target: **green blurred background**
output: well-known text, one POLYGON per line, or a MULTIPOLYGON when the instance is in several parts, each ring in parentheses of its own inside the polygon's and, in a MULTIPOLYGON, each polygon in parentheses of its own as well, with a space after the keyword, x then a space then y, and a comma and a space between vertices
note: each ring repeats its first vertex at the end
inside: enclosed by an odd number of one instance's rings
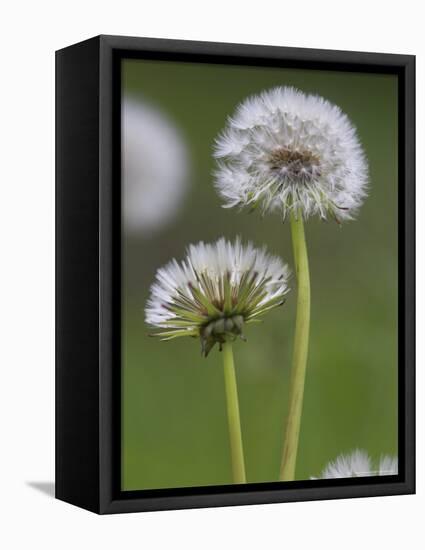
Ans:
MULTIPOLYGON (((397 77, 389 75, 132 60, 124 60, 122 90, 158 108, 178 127, 187 142, 191 163, 190 185, 181 209, 170 224, 150 235, 123 235, 122 434, 122 486, 124 490, 228 484, 232 482, 221 355, 215 348, 207 359, 201 358, 199 341, 187 339, 164 342, 147 337, 149 330, 144 321, 144 307, 157 269, 174 257, 181 259, 188 243, 238 235, 259 245, 265 244, 293 267, 289 227, 276 214, 266 217, 223 209, 213 186, 212 143, 237 104, 249 95, 277 85, 293 85, 308 93, 316 93, 339 105, 357 127, 370 164, 370 193, 356 220, 342 225, 310 219, 306 226, 312 285, 312 309, 310 348, 296 478, 301 479, 318 476, 328 461, 343 453, 362 447, 377 459, 382 453, 397 454, 397 77)), ((287 406, 297 287, 293 278, 286 305, 265 316, 263 324, 247 327, 248 343, 238 341, 234 347, 248 482, 277 481, 287 406)))

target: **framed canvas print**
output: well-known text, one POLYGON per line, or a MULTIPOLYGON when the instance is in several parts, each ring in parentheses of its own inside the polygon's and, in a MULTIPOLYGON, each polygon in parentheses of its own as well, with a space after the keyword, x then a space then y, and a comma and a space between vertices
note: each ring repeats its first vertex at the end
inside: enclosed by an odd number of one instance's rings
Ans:
POLYGON ((56 116, 57 305, 56 362, 56 497, 98 513, 106 513, 414 493, 414 108, 414 56, 101 36, 57 51, 56 116))

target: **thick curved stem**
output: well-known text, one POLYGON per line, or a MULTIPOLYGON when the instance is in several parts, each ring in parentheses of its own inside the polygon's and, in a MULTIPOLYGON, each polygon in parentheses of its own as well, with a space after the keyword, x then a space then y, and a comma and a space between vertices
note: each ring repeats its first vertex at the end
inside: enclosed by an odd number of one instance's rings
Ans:
POLYGON ((295 472, 299 437, 301 420, 309 340, 310 312, 310 283, 308 259, 303 220, 301 212, 291 213, 291 231, 298 287, 297 308, 292 367, 289 395, 289 407, 280 473, 280 481, 290 481, 295 479, 295 472))

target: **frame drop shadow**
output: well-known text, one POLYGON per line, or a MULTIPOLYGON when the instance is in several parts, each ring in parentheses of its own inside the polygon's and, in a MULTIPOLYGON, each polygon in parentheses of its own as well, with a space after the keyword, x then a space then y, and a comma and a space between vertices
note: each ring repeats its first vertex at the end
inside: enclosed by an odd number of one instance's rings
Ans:
POLYGON ((39 482, 33 481, 29 481, 25 483, 28 486, 43 493, 49 497, 52 498, 56 497, 55 496, 55 483, 52 481, 39 482))

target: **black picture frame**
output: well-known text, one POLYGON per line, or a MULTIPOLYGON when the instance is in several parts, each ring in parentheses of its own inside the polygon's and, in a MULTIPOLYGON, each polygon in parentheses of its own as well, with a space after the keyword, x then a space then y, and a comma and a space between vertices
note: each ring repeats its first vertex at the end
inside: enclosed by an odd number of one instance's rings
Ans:
POLYGON ((415 56, 336 51, 110 36, 99 36, 56 52, 56 498, 101 514, 126 512, 374 496, 409 494, 415 491, 415 78, 415 56), (124 492, 120 490, 120 132, 120 60, 129 57, 149 59, 349 71, 396 74, 398 79, 399 155, 399 428, 399 472, 397 476, 285 482, 124 492))

